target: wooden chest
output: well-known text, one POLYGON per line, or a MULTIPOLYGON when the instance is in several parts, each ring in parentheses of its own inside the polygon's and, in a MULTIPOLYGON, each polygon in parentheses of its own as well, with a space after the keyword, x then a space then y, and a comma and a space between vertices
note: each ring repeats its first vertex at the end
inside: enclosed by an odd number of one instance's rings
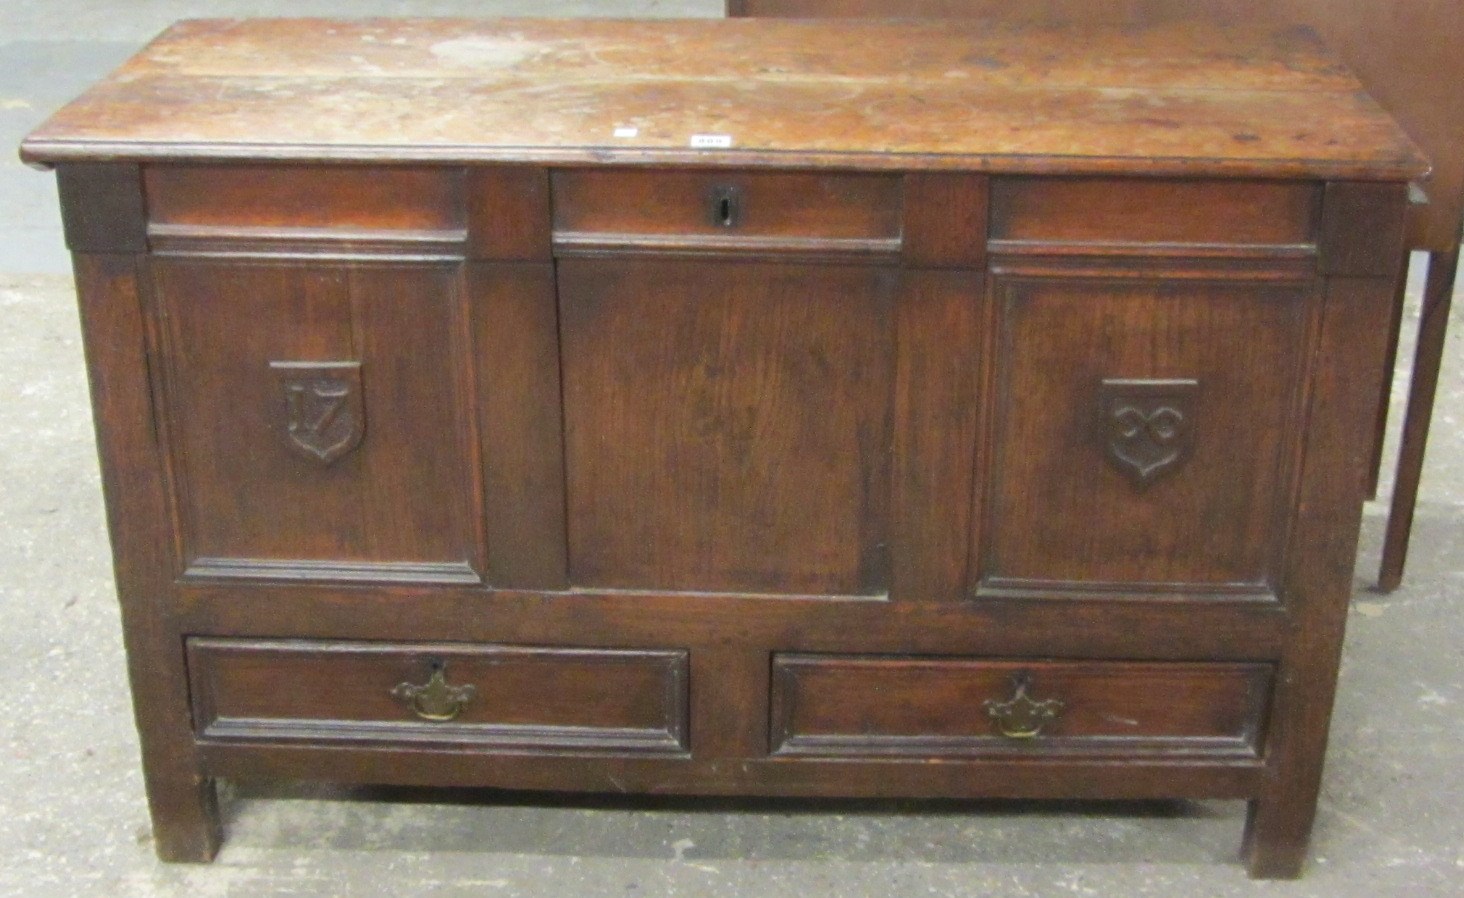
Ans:
POLYGON ((1394 126, 1308 33, 1170 28, 1092 34, 954 23, 329 21, 183 22, 27 139, 27 160, 56 167, 76 268, 129 658, 159 853, 168 860, 207 860, 219 842, 213 778, 281 777, 568 790, 822 796, 1211 797, 1249 800, 1248 863, 1260 877, 1299 871, 1318 792, 1410 180, 1427 168, 1394 126))

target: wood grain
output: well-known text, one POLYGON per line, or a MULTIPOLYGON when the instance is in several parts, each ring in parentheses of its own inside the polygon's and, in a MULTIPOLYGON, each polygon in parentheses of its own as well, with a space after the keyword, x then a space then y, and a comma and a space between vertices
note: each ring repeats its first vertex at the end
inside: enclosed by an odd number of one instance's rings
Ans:
POLYGON ((1327 284, 1305 435, 1308 453, 1299 475, 1298 509, 1286 571, 1286 600, 1297 626, 1278 667, 1267 791, 1251 803, 1243 848, 1253 877, 1293 878, 1301 873, 1314 820, 1354 568, 1370 444, 1369 424, 1382 384, 1381 362, 1386 347, 1392 279, 1334 279, 1327 284))
POLYGON ((977 582, 979 589, 1104 590, 1196 593, 1232 590, 1274 596, 1280 582, 1278 546, 1284 541, 1285 513, 1291 504, 1288 474, 1299 447, 1287 434, 1302 392, 1310 308, 1308 287, 1206 282, 1178 283, 1056 273, 993 277, 992 284, 993 415, 977 582), (1193 452, 1169 477, 1137 487, 1107 454, 1110 436, 1103 426, 1100 387, 1105 379, 1191 379, 1196 385, 1189 415, 1193 452))
POLYGON ((577 586, 726 592, 879 595, 888 589, 889 432, 894 350, 890 328, 899 272, 861 266, 810 266, 611 259, 559 263, 562 323, 571 581, 577 586))
POLYGON ((1196 25, 1251 26, 1267 22, 1281 30, 1297 25, 1315 30, 1359 78, 1364 88, 1395 118, 1433 164, 1424 186, 1431 203, 1414 217, 1408 245, 1441 253, 1458 248, 1464 215, 1464 93, 1454 88, 1464 77, 1464 4, 1461 0, 1141 0, 1044 0, 1040 4, 1007 0, 727 0, 728 15, 764 17, 900 17, 978 19, 1015 26, 1064 27, 1099 35, 1112 28, 1180 28, 1196 25))
POLYGON ((1423 169, 1413 149, 1310 33, 1292 28, 1122 27, 1174 5, 1103 0, 1087 10, 1119 27, 844 22, 221 21, 183 23, 25 144, 31 161, 63 161, 63 196, 77 270, 123 617, 155 830, 164 857, 204 859, 218 842, 211 776, 703 794, 1242 798, 1253 803, 1247 842, 1255 875, 1297 872, 1315 808, 1402 225, 1403 182, 1423 169), (1065 713, 1028 745, 995 735, 986 702, 1011 698, 1024 671, 1035 699, 1063 700, 1065 713), (402 701, 435 674, 479 690, 453 721, 424 719, 402 701), (726 133, 730 146, 693 149, 690 136, 726 133))
POLYGON ((226 741, 418 744, 493 746, 521 752, 575 751, 620 754, 684 754, 687 749, 687 660, 685 651, 601 650, 459 644, 402 644, 191 639, 188 647, 196 725, 200 739, 226 741), (402 684, 424 685, 438 668, 451 686, 474 688, 453 720, 423 720, 395 691, 402 684))
MULTIPOLYGON (((214 783, 203 772, 189 730, 186 669, 181 639, 171 615, 173 557, 163 465, 157 436, 148 359, 148 328, 136 256, 124 253, 76 254, 74 258, 81 317, 122 626, 155 850, 162 860, 201 862, 211 860, 219 845, 221 830, 214 783)), ((128 230, 136 234, 140 220, 128 230)))
POLYGON ((806 166, 1090 173, 1143 169, 1149 173, 1404 179, 1427 170, 1418 151, 1310 34, 1293 30, 1218 29, 1192 25, 1086 31, 949 22, 787 21, 368 20, 199 20, 177 24, 111 78, 62 110, 25 140, 22 156, 35 164, 106 156, 123 160, 179 158, 329 161, 588 163, 806 166), (728 148, 693 148, 694 136, 726 135, 728 148))
POLYGON ((1268 665, 1101 663, 943 658, 779 654, 773 660, 773 754, 854 758, 864 756, 936 758, 1002 753, 1091 755, 1156 753, 1166 756, 1205 755, 1257 758, 1270 677, 1268 665), (1029 679, 1029 699, 1061 703, 1054 716, 1032 740, 1002 736, 984 703, 1007 701, 1014 694, 1013 677, 1029 679))
POLYGON ((506 588, 565 589, 568 585, 565 510, 565 481, 558 322, 553 266, 535 263, 478 263, 469 266, 466 278, 474 338, 474 358, 479 380, 479 416, 484 474, 489 581, 506 588))
POLYGON ((482 517, 470 416, 464 414, 466 356, 459 330, 463 299, 452 268, 441 266, 361 267, 189 259, 156 261, 151 267, 157 298, 166 325, 163 351, 166 423, 175 449, 170 468, 181 526, 182 566, 196 576, 288 577, 302 579, 413 579, 479 582, 484 567, 477 523, 482 517), (365 432, 358 448, 327 467, 300 457, 290 447, 283 394, 269 367, 274 362, 360 362, 365 432), (434 496, 431 484, 462 484, 451 496, 434 496))

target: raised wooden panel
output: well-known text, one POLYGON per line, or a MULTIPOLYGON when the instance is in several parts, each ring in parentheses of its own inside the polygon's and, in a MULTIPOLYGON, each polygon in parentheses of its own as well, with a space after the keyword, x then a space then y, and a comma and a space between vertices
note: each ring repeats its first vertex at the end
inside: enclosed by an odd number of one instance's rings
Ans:
POLYGON ((783 755, 934 757, 1010 753, 1037 756, 1055 754, 1211 756, 1258 757, 1272 668, 1266 664, 1105 662, 786 654, 773 657, 772 752, 783 755))
POLYGON ((568 751, 682 755, 687 749, 687 652, 678 650, 572 649, 450 643, 410 644, 190 638, 188 652, 197 735, 207 741, 416 744, 449 743, 527 751, 568 751), (440 677, 441 695, 431 693, 433 680, 440 677))
POLYGON ((1089 590, 1275 593, 1298 446, 1294 422, 1302 413, 1301 397, 1313 304, 1309 286, 1215 281, 1167 282, 1136 277, 997 277, 992 280, 990 462, 981 509, 978 589, 1089 590))
POLYGON ((858 253, 898 251, 901 231, 901 179, 895 175, 809 172, 785 173, 570 169, 553 173, 554 239, 558 253, 635 247, 693 253, 744 251, 795 253, 858 253))
POLYGON ((1305 245, 1314 244, 1321 185, 1305 182, 1207 181, 1190 182, 1159 179, 1047 178, 999 178, 992 181, 991 238, 996 242, 1062 244, 1146 244, 1145 252, 1158 246, 1194 244, 1210 246, 1305 245))
POLYGON ((457 270, 450 266, 342 267, 161 259, 152 265, 156 304, 163 323, 165 422, 172 450, 171 468, 186 572, 194 576, 478 582, 483 569, 479 478, 470 406, 472 391, 464 341, 466 330, 457 270), (344 451, 311 454, 346 437, 347 424, 357 431, 344 451))
POLYGON ((862 266, 790 266, 769 264, 577 259, 559 263, 568 485, 570 571, 576 587, 817 594, 881 594, 888 584, 888 491, 894 343, 891 322, 899 280, 898 271, 862 266))

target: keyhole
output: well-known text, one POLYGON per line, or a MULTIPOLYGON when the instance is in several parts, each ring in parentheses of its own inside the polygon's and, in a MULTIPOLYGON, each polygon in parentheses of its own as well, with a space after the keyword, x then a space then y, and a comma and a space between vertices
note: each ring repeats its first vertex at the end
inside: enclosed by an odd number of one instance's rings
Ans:
POLYGON ((712 215, 714 224, 728 228, 733 227, 737 224, 738 210, 738 195, 735 187, 720 187, 713 190, 712 215))

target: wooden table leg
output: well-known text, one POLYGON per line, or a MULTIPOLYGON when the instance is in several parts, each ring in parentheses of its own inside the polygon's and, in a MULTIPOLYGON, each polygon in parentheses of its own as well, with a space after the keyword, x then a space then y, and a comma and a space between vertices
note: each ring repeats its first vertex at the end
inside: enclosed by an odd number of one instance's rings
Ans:
POLYGON ((1383 388, 1380 393, 1375 425, 1373 452, 1366 495, 1370 501, 1377 498, 1389 413, 1391 406, 1391 396, 1404 311, 1411 257, 1411 251, 1406 251, 1399 271, 1397 290, 1394 302, 1384 374, 1383 388))
POLYGON ((1431 254, 1405 424, 1378 582, 1379 590, 1390 593, 1400 585, 1408 547, 1427 440, 1445 343, 1445 337, 1459 260, 1459 248, 1431 254))

